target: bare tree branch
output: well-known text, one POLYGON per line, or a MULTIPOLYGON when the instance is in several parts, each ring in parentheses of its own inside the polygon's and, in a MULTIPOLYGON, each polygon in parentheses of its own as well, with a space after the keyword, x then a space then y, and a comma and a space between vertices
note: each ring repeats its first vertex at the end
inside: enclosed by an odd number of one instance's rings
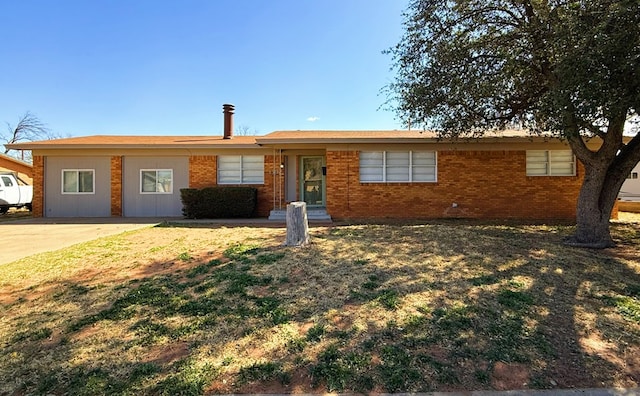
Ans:
MULTIPOLYGON (((14 126, 7 122, 7 134, 0 134, 0 136, 5 144, 10 144, 27 141, 48 140, 60 137, 52 132, 37 116, 28 111, 24 115, 20 117, 16 125, 14 126)), ((11 149, 5 147, 4 154, 12 155, 13 156, 24 161, 31 161, 31 152, 25 153, 21 149, 19 154, 14 152, 18 151, 11 149)))
POLYGON ((257 135, 258 131, 245 124, 244 124, 237 126, 234 133, 239 136, 250 136, 257 135))

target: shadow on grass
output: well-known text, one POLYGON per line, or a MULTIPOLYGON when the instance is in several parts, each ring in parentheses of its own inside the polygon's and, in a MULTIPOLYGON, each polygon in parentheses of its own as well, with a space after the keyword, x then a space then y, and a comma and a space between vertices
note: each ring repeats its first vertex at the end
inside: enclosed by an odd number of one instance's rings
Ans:
MULTIPOLYGON (((194 262, 187 268, 154 274, 152 269, 144 276, 115 286, 85 285, 78 279, 55 281, 47 294, 29 302, 21 298, 1 310, 15 331, 2 341, 0 373, 11 380, 0 391, 46 394, 191 394, 241 392, 394 392, 571 387, 626 386, 640 382, 640 365, 634 360, 640 351, 640 263, 617 258, 613 254, 565 247, 560 241, 571 230, 564 226, 521 226, 463 223, 431 223, 427 224, 339 226, 313 229, 314 243, 306 249, 280 248, 276 243, 245 242, 229 246, 219 258, 198 261, 188 254, 175 259, 194 262)), ((638 238, 640 228, 623 229, 627 238, 638 238)), ((147 263, 147 268, 158 268, 158 263, 147 263)))

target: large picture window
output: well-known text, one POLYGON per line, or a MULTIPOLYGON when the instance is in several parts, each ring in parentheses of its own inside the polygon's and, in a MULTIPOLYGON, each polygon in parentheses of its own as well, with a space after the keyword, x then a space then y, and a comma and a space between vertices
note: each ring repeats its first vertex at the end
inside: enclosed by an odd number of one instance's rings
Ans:
POLYGON ((95 190, 95 169, 62 169, 62 194, 94 194, 95 190))
POLYGON ((437 182, 437 156, 435 151, 362 151, 360 154, 360 182, 437 182))
POLYGON ((141 189, 141 194, 171 194, 173 191, 173 169, 143 169, 140 171, 141 189))
POLYGON ((264 184, 264 156, 248 155, 223 155, 218 157, 218 184, 264 184))
POLYGON ((571 150, 526 150, 526 172, 527 176, 576 176, 576 166, 575 157, 571 150))

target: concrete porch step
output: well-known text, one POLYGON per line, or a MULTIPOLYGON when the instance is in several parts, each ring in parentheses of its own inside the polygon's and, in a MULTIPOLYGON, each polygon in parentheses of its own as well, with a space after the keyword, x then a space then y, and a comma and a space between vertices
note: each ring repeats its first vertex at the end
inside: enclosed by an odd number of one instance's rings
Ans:
MULTIPOLYGON (((330 215, 326 211, 326 209, 314 209, 307 209, 307 217, 308 221, 320 221, 331 222, 332 220, 330 215)), ((286 221, 286 209, 276 209, 271 211, 268 220, 279 221, 286 221)))

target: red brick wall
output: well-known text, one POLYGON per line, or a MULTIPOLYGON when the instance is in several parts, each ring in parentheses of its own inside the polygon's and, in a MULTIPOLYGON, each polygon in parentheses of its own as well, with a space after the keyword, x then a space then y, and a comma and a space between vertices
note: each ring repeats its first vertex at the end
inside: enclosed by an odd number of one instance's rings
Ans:
POLYGON ((190 188, 201 188, 215 186, 217 183, 217 165, 216 156, 191 156, 189 159, 189 184, 190 188))
POLYGON ((576 177, 526 177, 526 151, 443 151, 437 153, 437 183, 359 183, 359 155, 357 151, 327 151, 327 211, 334 218, 432 218, 455 217, 495 219, 560 219, 575 220, 576 202, 583 175, 583 168, 579 163, 576 177), (456 208, 452 207, 453 202, 457 204, 456 208))
POLYGON ((122 187, 123 183, 122 176, 122 156, 111 156, 111 164, 110 168, 111 172, 111 216, 119 217, 122 216, 122 187))
MULTIPOLYGON (((200 188, 213 186, 217 186, 217 156, 191 156, 189 160, 189 183, 191 188, 200 188)), ((258 203, 256 213, 257 217, 268 217, 270 212, 274 205, 273 198, 274 200, 274 156, 268 155, 264 157, 264 184, 258 185, 241 185, 246 186, 255 187, 258 191, 258 203)), ((284 177, 279 170, 279 163, 277 163, 275 181, 277 183, 279 178, 281 183, 284 183, 284 177)), ((224 184, 220 186, 233 186, 224 184)))
POLYGON ((33 186, 32 209, 32 217, 43 217, 44 205, 44 156, 33 156, 33 186))

